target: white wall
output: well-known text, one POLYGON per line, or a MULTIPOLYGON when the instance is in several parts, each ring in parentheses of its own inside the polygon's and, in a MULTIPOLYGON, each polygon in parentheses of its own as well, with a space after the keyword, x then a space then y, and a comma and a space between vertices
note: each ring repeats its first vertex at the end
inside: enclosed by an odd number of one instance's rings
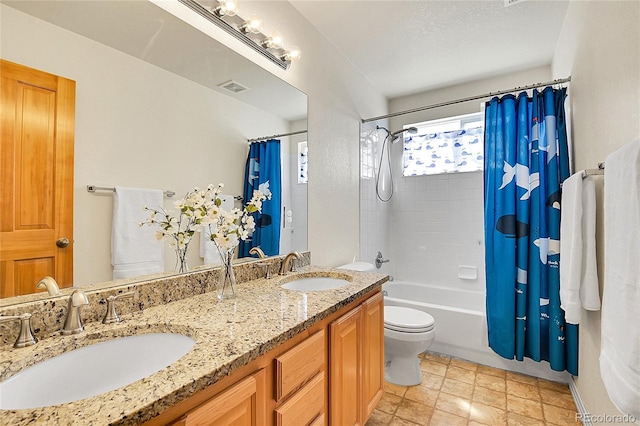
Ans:
MULTIPOLYGON (((575 166, 576 170, 595 167, 609 154, 640 135, 640 28, 640 3, 636 1, 606 1, 582 2, 572 1, 569 7, 555 53, 552 70, 555 78, 571 75, 572 79, 570 86, 575 166)), ((579 376, 574 379, 587 412, 595 416, 620 414, 608 397, 601 379, 599 364, 601 313, 583 311, 580 328, 579 376)), ((597 181, 597 249, 601 293, 607 284, 603 281, 604 273, 603 181, 601 177, 597 181)), ((629 318, 629 324, 637 324, 637 318, 629 318)))
MULTIPOLYGON (((225 182, 225 193, 242 195, 244 169, 248 147, 246 141, 247 137, 258 134, 271 134, 289 131, 289 122, 254 108, 125 54, 2 5, 2 58, 77 81, 76 106, 74 218, 74 285, 79 286, 90 283, 111 280, 110 249, 112 194, 107 192, 91 194, 86 191, 86 184, 111 187, 116 185, 174 190, 179 198, 195 185, 203 187, 210 183, 225 182)), ((200 264, 196 240, 190 249, 190 267, 200 264)), ((166 258, 167 270, 173 270, 175 257, 169 248, 166 258)), ((173 199, 165 199, 165 206, 171 208, 173 199)))

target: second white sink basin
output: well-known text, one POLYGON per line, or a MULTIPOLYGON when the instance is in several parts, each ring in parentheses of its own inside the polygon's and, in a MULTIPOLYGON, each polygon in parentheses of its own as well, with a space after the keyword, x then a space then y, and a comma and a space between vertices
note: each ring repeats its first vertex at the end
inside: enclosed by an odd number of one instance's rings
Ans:
POLYGON ((306 277, 304 278, 299 278, 284 284, 281 287, 285 289, 304 292, 311 291, 320 291, 340 288, 350 283, 349 281, 340 278, 324 277, 306 277))
POLYGON ((137 335, 119 338, 75 349, 29 367, 0 383, 0 409, 20 409, 44 407, 71 402, 101 394, 135 382, 160 370, 176 361, 193 348, 195 341, 189 337, 179 334, 155 333, 137 335))

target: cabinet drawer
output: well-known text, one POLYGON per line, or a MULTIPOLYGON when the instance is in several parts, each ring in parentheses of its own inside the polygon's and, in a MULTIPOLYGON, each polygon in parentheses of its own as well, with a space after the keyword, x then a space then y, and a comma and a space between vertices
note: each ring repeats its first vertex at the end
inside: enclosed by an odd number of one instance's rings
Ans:
POLYGON ((260 371, 239 381, 228 389, 210 399, 194 409, 172 424, 172 426, 199 426, 219 424, 236 424, 260 426, 266 424, 267 414, 265 388, 266 374, 264 370, 260 371))
POLYGON ((279 401, 297 389, 315 375, 319 372, 324 371, 324 366, 326 357, 325 350, 325 337, 324 330, 321 330, 286 352, 275 359, 276 389, 276 401, 279 401))
POLYGON ((281 406, 275 410, 276 414, 276 426, 298 426, 303 425, 318 424, 318 418, 324 419, 325 405, 325 399, 324 372, 318 374, 308 383, 281 406))

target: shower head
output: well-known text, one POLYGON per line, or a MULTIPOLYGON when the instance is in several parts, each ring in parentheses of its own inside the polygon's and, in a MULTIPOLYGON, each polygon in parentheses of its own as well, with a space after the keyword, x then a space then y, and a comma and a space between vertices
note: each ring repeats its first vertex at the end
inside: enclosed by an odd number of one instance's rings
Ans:
POLYGON ((395 132, 391 133, 391 136, 395 136, 401 134, 405 132, 409 132, 411 134, 416 134, 418 130, 417 129, 416 127, 411 127, 403 129, 402 129, 395 132))
POLYGON ((411 134, 416 134, 418 130, 417 129, 416 127, 410 127, 408 128, 399 130, 395 132, 389 134, 392 143, 395 143, 399 140, 401 135, 405 132, 407 132, 411 134))
POLYGON ((416 127, 411 127, 403 129, 393 132, 389 131, 387 128, 380 126, 376 126, 377 130, 381 129, 386 131, 389 137, 391 137, 392 141, 397 141, 397 140, 402 133, 407 132, 411 134, 416 134, 418 130, 416 127))

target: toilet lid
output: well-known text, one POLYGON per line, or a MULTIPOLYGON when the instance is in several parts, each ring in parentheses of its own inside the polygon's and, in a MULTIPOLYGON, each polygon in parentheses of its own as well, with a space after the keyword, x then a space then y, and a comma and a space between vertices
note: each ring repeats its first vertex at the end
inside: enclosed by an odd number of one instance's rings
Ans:
POLYGON ((432 330, 434 327, 435 320, 432 316, 419 310, 405 307, 395 306, 384 306, 384 327, 396 331, 413 332, 426 332, 432 330))

